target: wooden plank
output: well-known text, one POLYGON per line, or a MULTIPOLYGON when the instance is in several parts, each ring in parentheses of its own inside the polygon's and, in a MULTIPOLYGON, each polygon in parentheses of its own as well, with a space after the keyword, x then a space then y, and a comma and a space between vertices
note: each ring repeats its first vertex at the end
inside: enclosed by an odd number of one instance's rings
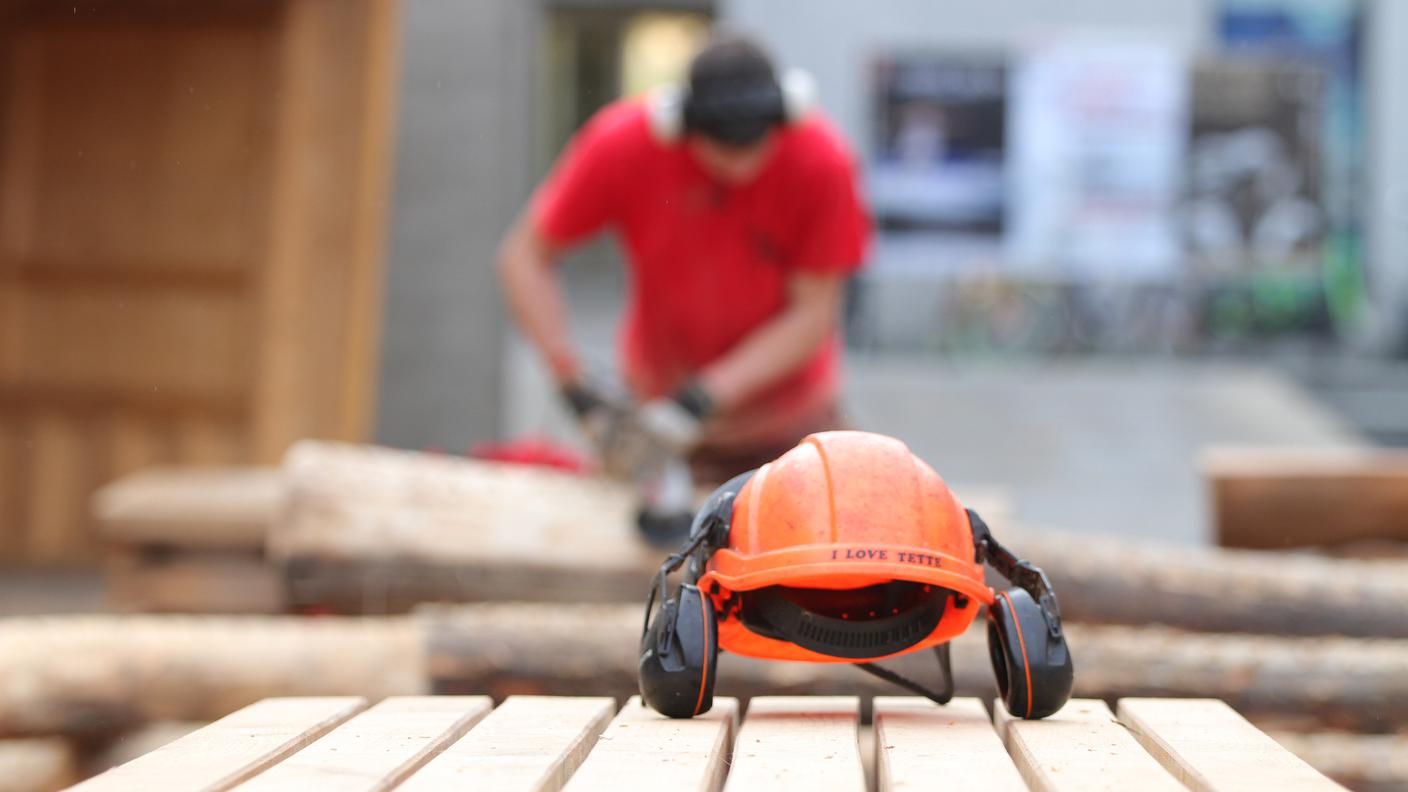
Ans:
POLYGON ((1377 449, 1335 449, 1215 448, 1202 455, 1201 467, 1211 492, 1216 532, 1220 546, 1256 549, 1281 549, 1292 547, 1332 545, 1375 540, 1408 541, 1408 451, 1377 449))
POLYGON ((395 787, 488 714, 493 704, 488 696, 393 697, 383 701, 341 725, 311 745, 239 787, 240 792, 300 792, 313 789, 322 792, 381 792, 395 787))
POLYGON ((834 790, 864 791, 867 787, 858 741, 859 701, 856 697, 758 697, 751 700, 743 725, 735 742, 734 757, 725 790, 753 790, 823 792, 834 790))
POLYGON ((0 792, 47 792, 65 787, 79 779, 79 762, 75 746, 65 738, 49 737, 40 738, 0 739, 0 792))
POLYGON ((129 544, 159 544, 191 548, 262 549, 271 523, 283 504, 284 491, 281 477, 277 469, 236 467, 220 468, 194 468, 159 467, 144 470, 103 486, 94 496, 92 510, 104 539, 129 544))
POLYGON ((211 792, 226 790, 272 766, 301 749, 365 707, 366 700, 358 697, 268 699, 252 704, 172 743, 73 787, 73 792, 143 792, 158 789, 168 792, 211 792))
POLYGON ((609 698, 561 698, 514 695, 457 742, 451 745, 400 786, 398 792, 475 788, 515 792, 519 791, 550 792, 560 789, 586 757, 614 712, 614 701, 609 698))
POLYGON ((1341 732, 1322 732, 1304 733, 1273 731, 1271 735, 1277 742, 1321 772, 1353 789, 1385 792, 1408 789, 1408 739, 1408 734, 1365 734, 1341 732))
POLYGON ((625 789, 647 789, 713 792, 722 786, 739 712, 738 700, 730 698, 715 698, 710 712, 691 719, 671 719, 660 715, 642 704, 639 696, 633 696, 602 735, 586 760, 566 786, 567 792, 612 792, 625 789))
POLYGON ((923 698, 878 696, 874 700, 874 719, 878 788, 880 792, 932 789, 936 779, 943 779, 943 787, 951 789, 981 789, 987 792, 1026 792, 1027 788, 996 732, 985 708, 977 698, 956 698, 943 707, 923 698))
POLYGON ((209 722, 161 720, 148 723, 124 732, 88 756, 85 766, 91 776, 136 759, 209 725, 209 722))
POLYGON ((1344 789, 1284 748, 1243 718, 1224 702, 1213 699, 1169 699, 1127 698, 1120 701, 1117 709, 1120 720, 1161 764, 1179 780, 1197 792, 1233 792, 1252 788, 1273 789, 1279 792, 1314 792, 1344 789))
POLYGON ((1030 721, 1013 718, 999 701, 994 703, 994 722, 1023 778, 1032 789, 1041 792, 1060 792, 1064 790, 1087 792, 1132 790, 1173 792, 1184 789, 1138 742, 1115 718, 1103 700, 1073 699, 1059 712, 1043 720, 1030 721))

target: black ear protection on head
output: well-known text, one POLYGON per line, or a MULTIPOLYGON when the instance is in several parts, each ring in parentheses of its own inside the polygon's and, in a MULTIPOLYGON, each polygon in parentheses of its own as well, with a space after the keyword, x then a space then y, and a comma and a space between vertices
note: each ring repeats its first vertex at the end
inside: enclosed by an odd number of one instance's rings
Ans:
MULTIPOLYGON (((641 698, 648 706, 671 718, 689 718, 711 709, 718 656, 717 615, 709 598, 696 586, 711 553, 727 544, 735 498, 755 471, 748 471, 717 488, 694 519, 687 545, 664 561, 650 590, 642 634, 638 669, 641 698), (666 598, 667 576, 688 562, 683 582, 674 596, 666 598)), ((1059 710, 1069 699, 1073 685, 1073 666, 1061 626, 1059 604, 1043 571, 1018 558, 994 539, 984 521, 973 511, 968 511, 977 561, 987 563, 1015 586, 999 593, 987 611, 989 651, 1002 700, 1011 714, 1026 719, 1041 719, 1059 710)), ((943 704, 953 697, 948 644, 934 646, 944 678, 944 689, 937 692, 872 663, 856 663, 860 669, 943 704)), ((812 648, 833 654, 827 641, 812 648)))
POLYGON ((694 96, 686 85, 667 86, 656 90, 649 99, 648 111, 651 130, 657 139, 665 143, 679 142, 689 131, 714 130, 727 144, 732 119, 740 119, 745 126, 791 124, 803 118, 815 106, 816 86, 811 74, 799 69, 788 69, 776 83, 759 85, 709 98, 694 96))
POLYGON ((695 517, 686 546, 663 563, 652 586, 646 607, 646 617, 641 638, 638 677, 642 700, 658 712, 672 718, 689 718, 711 709, 718 652, 716 615, 710 600, 694 585, 702 573, 708 554, 727 543, 734 499, 755 471, 749 471, 728 481, 713 493, 695 517), (686 563, 691 562, 676 596, 665 598, 668 575, 686 563), (653 609, 657 596, 662 601, 658 613, 653 609))

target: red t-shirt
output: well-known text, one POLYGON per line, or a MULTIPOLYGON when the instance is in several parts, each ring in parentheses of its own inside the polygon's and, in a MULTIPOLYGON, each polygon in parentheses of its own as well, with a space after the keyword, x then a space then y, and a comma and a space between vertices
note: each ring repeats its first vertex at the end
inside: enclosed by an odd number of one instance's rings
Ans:
MULTIPOLYGON (((619 235, 629 259, 630 285, 620 342, 621 362, 627 382, 641 399, 672 393, 683 381, 722 356, 786 307, 788 276, 796 272, 847 275, 862 265, 869 237, 869 222, 858 195, 853 161, 838 133, 817 114, 778 131, 773 154, 752 182, 731 186, 716 181, 699 165, 684 143, 662 143, 651 130, 645 104, 629 99, 605 107, 577 133, 532 201, 535 229, 554 244, 569 246, 610 227, 619 235)), ((839 383, 839 338, 832 337, 805 364, 719 419, 712 436, 741 441, 779 438, 833 407, 839 383)))

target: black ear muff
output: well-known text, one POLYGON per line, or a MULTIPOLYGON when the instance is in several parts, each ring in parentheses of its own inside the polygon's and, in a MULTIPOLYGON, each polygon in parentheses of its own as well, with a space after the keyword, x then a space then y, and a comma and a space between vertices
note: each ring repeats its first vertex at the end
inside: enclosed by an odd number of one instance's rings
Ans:
MULTIPOLYGON (((784 124, 796 123, 807 116, 817 105, 816 81, 809 73, 800 69, 792 68, 784 71, 777 80, 777 85, 770 90, 736 98, 730 104, 735 108, 756 113, 760 107, 765 108, 764 112, 775 113, 777 121, 784 124)), ((681 140, 689 130, 689 117, 691 113, 691 93, 686 85, 673 85, 656 88, 647 100, 647 120, 653 136, 662 143, 672 144, 681 140)), ((695 108, 696 114, 702 108, 695 108)))
POLYGON ((1026 590, 1014 587, 998 593, 996 600, 988 609, 988 629, 989 651, 1002 700, 1012 715, 1027 719, 1043 718, 1057 712, 1069 699, 1073 684, 1073 665, 1058 615, 1045 610, 1026 590))
POLYGON ((674 718, 689 718, 711 709, 718 651, 716 617, 709 599, 693 584, 684 584, 676 597, 665 602, 642 636, 638 674, 640 691, 643 701, 661 714, 674 718))

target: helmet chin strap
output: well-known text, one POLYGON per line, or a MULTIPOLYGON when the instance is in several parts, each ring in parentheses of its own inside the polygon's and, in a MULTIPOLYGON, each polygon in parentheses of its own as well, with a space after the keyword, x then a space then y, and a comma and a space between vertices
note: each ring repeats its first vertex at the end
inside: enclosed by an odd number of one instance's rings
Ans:
MULTIPOLYGON (((1059 603, 1044 572, 1037 566, 1019 558, 995 539, 984 520, 970 508, 967 512, 973 535, 976 561, 987 564, 1012 584, 1027 591, 1040 606, 1049 632, 1053 639, 1060 639, 1061 631, 1059 603)), ((949 645, 946 643, 933 647, 939 663, 943 684, 938 692, 874 663, 856 663, 859 669, 938 703, 947 704, 954 694, 949 645)))
POLYGON ((942 687, 937 691, 873 663, 856 663, 856 667, 865 672, 917 694, 942 705, 948 703, 954 696, 954 684, 952 675, 949 644, 945 643, 932 647, 938 661, 942 679, 942 687))

